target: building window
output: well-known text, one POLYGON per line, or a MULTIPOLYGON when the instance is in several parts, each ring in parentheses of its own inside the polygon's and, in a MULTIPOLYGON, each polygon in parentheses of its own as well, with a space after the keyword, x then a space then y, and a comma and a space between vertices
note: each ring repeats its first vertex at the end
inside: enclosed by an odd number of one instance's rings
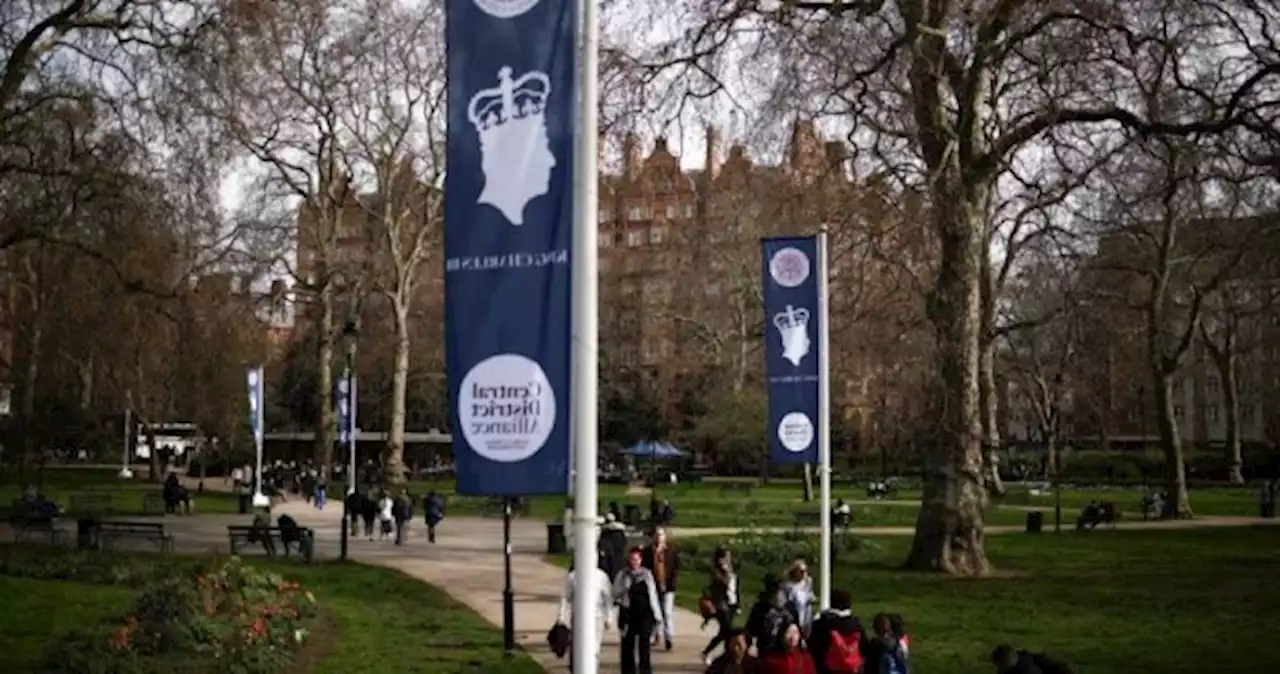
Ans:
POLYGON ((641 230, 628 231, 627 238, 628 246, 633 247, 637 247, 643 245, 645 241, 645 232, 641 230))
POLYGON ((598 236, 598 246, 601 248, 608 248, 612 246, 614 238, 613 233, 600 233, 598 236))
POLYGON ((1206 383, 1206 393, 1209 395, 1216 396, 1221 393, 1221 381, 1216 375, 1208 379, 1206 383))
POLYGON ((1254 416, 1254 405, 1245 405, 1241 407, 1241 422, 1247 424, 1252 424, 1254 416))
POLYGON ((674 204, 669 204, 666 208, 666 215, 667 219, 675 219, 679 217, 679 207, 674 204))
POLYGON ((665 231, 664 227, 652 227, 649 231, 649 244, 658 244, 662 243, 665 231))
POLYGON ((695 215, 695 207, 692 205, 686 205, 684 208, 684 218, 693 218, 695 215))
POLYGON ((1175 418, 1179 418, 1180 419, 1184 417, 1184 407, 1181 405, 1175 405, 1173 409, 1174 409, 1174 414, 1175 418))
POLYGON ((1205 408, 1205 417, 1208 422, 1217 422, 1219 418, 1219 409, 1217 405, 1207 405, 1205 408))
POLYGON ((638 206, 634 206, 629 209, 628 215, 628 219, 634 221, 643 220, 645 217, 645 208, 638 206))
POLYGON ((610 221, 612 218, 612 214, 610 210, 606 208, 598 208, 597 215, 597 219, 598 223, 604 223, 610 221))

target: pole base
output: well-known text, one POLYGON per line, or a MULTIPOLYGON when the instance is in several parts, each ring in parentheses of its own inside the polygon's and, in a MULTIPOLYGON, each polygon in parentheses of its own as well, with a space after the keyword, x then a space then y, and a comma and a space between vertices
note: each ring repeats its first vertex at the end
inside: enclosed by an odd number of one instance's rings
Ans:
POLYGON ((134 473, 129 467, 124 467, 119 471, 118 476, 119 478, 127 480, 133 479, 134 473))
POLYGON ((252 505, 256 508, 265 508, 270 507, 271 503, 270 498, 261 492, 256 492, 252 498, 252 505))

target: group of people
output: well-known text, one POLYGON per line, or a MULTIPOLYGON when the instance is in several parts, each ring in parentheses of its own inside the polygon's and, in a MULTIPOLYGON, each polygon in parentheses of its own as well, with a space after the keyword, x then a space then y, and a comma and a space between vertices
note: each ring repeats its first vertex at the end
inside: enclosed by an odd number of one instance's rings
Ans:
MULTIPOLYGON (((838 589, 832 593, 832 608, 816 615, 813 582, 804 559, 795 560, 782 578, 769 575, 742 628, 733 625, 740 608, 738 580, 731 550, 721 547, 716 550, 700 604, 704 630, 714 623, 716 632, 701 652, 707 674, 908 674, 909 639, 900 616, 887 614, 876 615, 868 632, 852 613, 851 594, 838 589)), ((623 568, 611 570, 610 533, 619 529, 607 522, 602 533, 597 576, 597 659, 604 632, 616 624, 620 634, 621 674, 652 674, 651 653, 655 646, 671 650, 675 639, 674 600, 682 569, 680 552, 670 541, 665 528, 654 527, 648 544, 629 548, 623 568)), ((571 568, 564 587, 557 624, 548 636, 553 642, 567 634, 575 588, 576 570, 571 568)))
MULTIPOLYGON (((363 535, 370 541, 374 540, 376 526, 378 540, 384 541, 394 536, 395 545, 403 545, 413 519, 416 499, 405 489, 394 495, 390 490, 362 488, 347 494, 345 505, 350 535, 356 538, 359 534, 358 528, 363 523, 363 535)), ((436 543, 436 527, 443 521, 445 511, 444 500, 433 490, 422 501, 422 505, 429 543, 436 543)))

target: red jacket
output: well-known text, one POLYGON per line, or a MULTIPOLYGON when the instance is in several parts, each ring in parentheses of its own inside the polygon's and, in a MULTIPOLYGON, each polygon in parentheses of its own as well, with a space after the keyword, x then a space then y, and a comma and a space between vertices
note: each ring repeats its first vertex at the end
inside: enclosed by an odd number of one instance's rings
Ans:
POLYGON ((762 674, 816 674, 815 665, 813 660, 808 652, 797 649, 787 653, 772 651, 766 652, 760 661, 761 666, 758 671, 762 674))

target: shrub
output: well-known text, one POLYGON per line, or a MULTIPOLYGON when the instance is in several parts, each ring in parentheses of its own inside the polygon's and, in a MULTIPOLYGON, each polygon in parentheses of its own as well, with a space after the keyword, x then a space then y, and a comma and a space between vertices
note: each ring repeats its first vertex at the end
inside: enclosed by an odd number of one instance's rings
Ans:
POLYGON ((37 580, 58 580, 92 584, 104 584, 140 587, 148 585, 154 578, 189 575, 207 563, 200 560, 176 557, 139 557, 117 556, 98 552, 51 550, 36 548, 8 548, 0 552, 0 575, 37 580))
POLYGON ((150 665, 167 662, 182 663, 185 671, 233 672, 239 674, 253 674, 282 671, 291 662, 294 651, 306 638, 305 621, 315 616, 315 597, 296 583, 284 580, 280 575, 245 565, 235 557, 209 566, 195 574, 162 580, 147 587, 140 595, 131 614, 108 631, 87 631, 66 642, 48 659, 45 670, 53 674, 85 673, 128 674, 141 671, 160 671, 150 665), (151 663, 145 670, 137 663, 151 663))
MULTIPOLYGON (((797 558, 803 558, 815 565, 820 559, 820 537, 804 532, 768 533, 757 530, 746 530, 723 539, 709 536, 688 538, 680 542, 682 563, 686 569, 697 572, 709 572, 716 547, 725 546, 733 552, 736 565, 740 567, 752 566, 767 570, 780 571, 797 558)), ((873 541, 837 531, 833 536, 832 546, 833 554, 837 559, 846 560, 872 554, 879 548, 873 541)))

